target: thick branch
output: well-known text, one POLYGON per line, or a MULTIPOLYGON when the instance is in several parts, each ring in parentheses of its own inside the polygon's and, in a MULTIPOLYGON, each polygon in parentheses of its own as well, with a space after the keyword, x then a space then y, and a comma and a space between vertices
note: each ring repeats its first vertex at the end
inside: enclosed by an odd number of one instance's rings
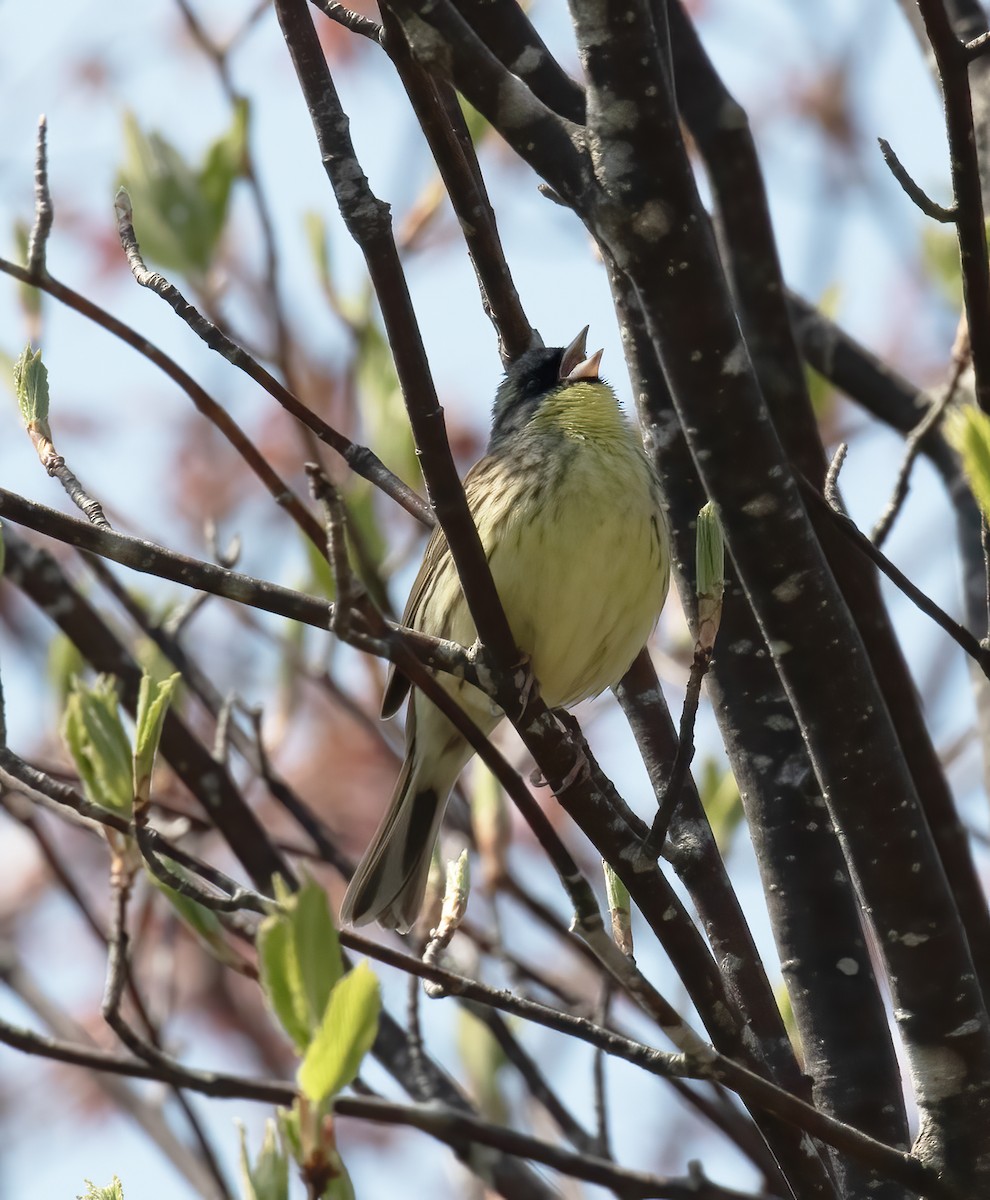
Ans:
POLYGON ((945 108, 945 121, 949 147, 955 219, 959 245, 965 307, 971 339, 977 403, 984 412, 990 413, 990 262, 988 258, 983 200, 969 81, 969 57, 964 43, 957 37, 947 14, 944 0, 917 0, 937 64, 945 108))
MULTIPOLYGON (((773 433, 729 297, 684 146, 677 130, 657 145, 634 189, 623 194, 625 210, 662 213, 663 219, 649 228, 621 219, 614 198, 629 180, 619 148, 636 137, 608 122, 606 105, 592 103, 593 90, 635 107, 631 79, 618 72, 590 82, 589 93, 590 140, 600 137, 603 149, 595 165, 604 177, 601 197, 586 216, 639 293, 656 350, 662 359, 677 411, 706 490, 715 504, 731 554, 797 715, 821 787, 878 931, 922 1109, 934 1137, 925 1146, 939 1164, 970 1162, 963 1176, 974 1181, 990 1173, 985 1111, 990 1105, 990 1028, 959 917, 866 651, 805 513, 787 458, 773 433), (932 1071, 932 1054, 960 1055, 968 1065, 949 1094, 932 1071), (949 998, 939 981, 948 974, 964 982, 949 998), (881 819, 876 809, 879 799, 899 820, 881 819), (958 1043, 961 1027, 974 1040, 966 1049, 958 1043), (929 883, 918 888, 918 870, 929 883)), ((575 6, 581 48, 599 35, 597 24, 575 6)))

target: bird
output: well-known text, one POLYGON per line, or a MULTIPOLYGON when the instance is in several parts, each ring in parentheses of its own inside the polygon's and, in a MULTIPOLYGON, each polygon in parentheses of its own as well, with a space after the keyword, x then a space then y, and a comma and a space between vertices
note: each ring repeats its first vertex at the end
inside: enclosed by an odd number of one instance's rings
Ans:
MULTIPOLYGON (((667 594, 670 568, 669 538, 658 478, 638 432, 624 416, 614 389, 599 375, 603 351, 586 354, 587 325, 566 347, 531 347, 509 365, 495 395, 487 453, 466 474, 463 489, 517 648, 527 656, 547 706, 568 708, 617 684, 652 634, 667 594)), ((473 750, 443 714, 420 691, 412 689, 405 726, 405 759, 388 808, 346 891, 340 911, 341 924, 377 923, 404 933, 417 921, 446 802, 473 750)), ((443 531, 437 527, 429 541, 404 612, 403 624, 423 633, 472 646, 476 632, 443 531)), ((487 737, 504 715, 478 687, 440 672, 436 678, 487 737)), ((382 705, 383 719, 396 714, 411 687, 394 666, 389 672, 382 705)))

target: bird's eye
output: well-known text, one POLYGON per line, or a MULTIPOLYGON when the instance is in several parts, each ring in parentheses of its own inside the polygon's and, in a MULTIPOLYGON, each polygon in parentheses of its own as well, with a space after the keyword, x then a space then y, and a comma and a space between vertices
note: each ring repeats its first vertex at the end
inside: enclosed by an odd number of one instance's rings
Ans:
POLYGON ((561 352, 558 350, 527 375, 521 387, 522 394, 528 398, 539 396, 549 392, 555 388, 558 382, 560 358, 561 352))

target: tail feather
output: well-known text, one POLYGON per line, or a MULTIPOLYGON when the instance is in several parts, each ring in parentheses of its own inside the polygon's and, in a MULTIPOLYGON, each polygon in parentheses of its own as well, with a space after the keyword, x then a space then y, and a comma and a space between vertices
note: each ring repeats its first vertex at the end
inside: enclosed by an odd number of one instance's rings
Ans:
POLYGON ((431 862, 447 800, 455 780, 471 751, 462 741, 453 762, 449 751, 425 770, 420 769, 414 747, 410 749, 385 816, 354 874, 343 899, 340 914, 340 921, 358 926, 377 921, 383 926, 405 932, 415 923, 423 903, 431 862))
MULTIPOLYGON (((415 692, 406 717, 406 758, 385 815, 369 847, 358 866, 346 892, 340 912, 340 922, 361 925, 374 921, 404 933, 416 923, 423 902, 432 858, 448 797, 459 775, 474 751, 440 712, 420 694, 415 692)), ((499 717, 484 697, 467 687, 458 698, 486 734, 497 724, 499 717)))

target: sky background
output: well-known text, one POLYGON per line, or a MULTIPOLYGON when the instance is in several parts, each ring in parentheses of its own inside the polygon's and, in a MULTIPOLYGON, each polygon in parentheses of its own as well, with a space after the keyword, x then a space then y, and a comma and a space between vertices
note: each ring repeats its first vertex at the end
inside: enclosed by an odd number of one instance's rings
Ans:
MULTIPOLYGON (((950 305, 935 298, 923 262, 924 222, 885 170, 875 139, 884 136, 930 195, 946 200, 947 168, 940 105, 900 9, 882 0, 832 0, 824 4, 708 0, 695 6, 705 46, 755 124, 787 281, 811 300, 827 299, 843 326, 922 386, 943 378, 956 321, 950 305)), ((126 110, 195 159, 230 120, 211 66, 187 41, 174 6, 165 0, 125 6, 92 0, 37 5, 9 0, 0 6, 0 235, 13 258, 13 223, 31 220, 33 142, 39 113, 48 114, 50 171, 57 215, 48 260, 53 274, 99 301, 170 353, 250 429, 264 423, 271 400, 198 341, 158 298, 135 287, 116 245, 112 211, 126 110)), ((188 453, 188 400, 150 365, 74 314, 47 304, 44 333, 57 445, 82 481, 95 481, 114 524, 193 554, 204 554, 201 522, 175 501, 174 456, 188 453)), ((362 260, 342 229, 273 14, 265 14, 233 60, 236 84, 252 95, 254 148, 279 232, 283 287, 295 334, 329 370, 348 347, 346 335, 320 295, 301 215, 318 211, 329 225, 333 274, 341 294, 358 294, 363 286, 362 260)), ((8 1107, 0 1119, 0 1195, 61 1200, 118 1172, 128 1200, 182 1200, 193 1194, 133 1124, 64 1073, 0 1048, 8 1107)), ((535 177, 490 143, 482 155, 507 253, 526 310, 549 344, 561 344, 590 322, 590 342, 605 347, 604 369, 627 404, 629 391, 606 282, 574 217, 538 196, 535 177)), ((410 259, 409 282, 443 403, 452 424, 482 438, 501 364, 461 246, 452 238, 410 259)), ((374 49, 364 47, 333 69, 363 167, 400 225, 432 176, 400 90, 374 49)), ((962 608, 948 506, 924 461, 887 550, 918 584, 956 615, 962 608)), ((963 735, 973 719, 964 664, 899 595, 890 604, 941 747, 963 735)), ((98 1003, 103 952, 73 934, 67 904, 54 896, 32 915, 29 940, 38 982, 70 1010, 98 1003)), ((900 457, 900 440, 846 405, 831 417, 835 435, 853 439, 842 479, 844 497, 860 526, 871 527, 885 503, 900 457)), ((53 714, 40 659, 0 625, 0 650, 12 746, 26 751, 53 714)), ((282 537, 268 498, 254 493, 222 536, 244 537, 242 569, 286 584, 297 583, 306 563, 297 539, 282 537)), ((64 509, 62 492, 39 468, 10 403, 0 409, 0 478, 4 487, 64 509)), ((654 1135, 657 1088, 616 1064, 609 1085, 624 1114, 614 1138, 633 1166, 654 1135)), ((631 803, 646 812, 650 797, 619 720, 603 700, 594 708, 593 743, 631 803)), ((413 1196, 433 1196, 442 1182, 461 1178, 448 1152, 400 1131, 388 1141, 388 1161, 417 1163, 413 1196)), ((0 843, 0 912, 15 911, 32 845, 6 821, 0 843)), ((219 1042, 210 1025, 187 1022, 174 1032, 188 1060, 245 1066, 248 1049, 219 1042)), ((241 1103, 198 1104, 229 1166, 236 1158, 235 1116, 247 1121, 255 1137, 264 1112, 241 1103)), ((360 1197, 384 1194, 381 1143, 357 1130, 347 1159, 360 1197)), ((774 962, 754 864, 743 836, 731 868, 761 944, 774 962)), ((684 636, 675 604, 664 615, 657 651, 669 704, 679 712, 685 675, 670 659, 684 636)), ((987 824, 976 753, 968 746, 950 775, 966 817, 982 832, 987 824)), ((27 337, 15 286, 0 276, 0 353, 15 358, 27 337)), ((256 268, 260 260, 258 229, 242 185, 237 185, 228 236, 256 268)), ((541 0, 533 17, 566 66, 576 62, 562 5, 541 0)), ((217 34, 237 26, 248 5, 217 1, 195 5, 200 18, 217 34)), ((273 658, 262 653, 235 682, 249 700, 265 701, 273 658)), ((745 1187, 753 1178, 730 1154, 710 1162, 715 1177, 745 1187)), ((721 756, 713 715, 702 709, 698 757, 721 756)), ((456 1064, 448 1022, 427 1007, 428 1032, 456 1064)), ((237 277, 229 279, 223 305, 235 320, 251 318, 237 277)), ((645 954, 641 966, 681 1001, 665 963, 645 954)), ((530 1047, 549 1060, 562 1049, 552 1034, 530 1030, 530 1047)), ((590 1058, 571 1054, 575 1097, 586 1092, 590 1058)), ((10 1020, 36 1022, 2 989, 0 1012, 10 1020)), ((404 987, 389 983, 385 994, 401 1013, 404 987)), ((414 562, 396 580, 395 595, 403 597, 414 562)), ((664 1167, 683 1172, 691 1146, 664 1167)), ((170 590, 141 580, 149 595, 170 590)))

